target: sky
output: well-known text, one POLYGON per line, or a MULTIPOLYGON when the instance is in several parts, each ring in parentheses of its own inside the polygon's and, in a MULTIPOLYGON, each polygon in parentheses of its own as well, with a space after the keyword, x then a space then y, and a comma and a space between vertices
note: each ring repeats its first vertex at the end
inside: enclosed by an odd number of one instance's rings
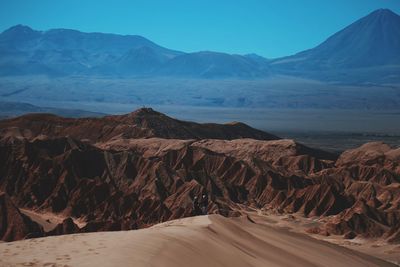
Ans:
POLYGON ((205 51, 213 51, 240 54, 254 53, 270 58, 290 55, 314 47, 336 32, 362 17, 379 8, 388 8, 400 15, 400 0, 114 0, 110 1, 98 0, 0 0, 0 32, 19 23, 38 30, 46 30, 54 28, 64 28, 75 29, 86 32, 102 32, 124 34, 141 35, 164 47, 186 52, 205 51))

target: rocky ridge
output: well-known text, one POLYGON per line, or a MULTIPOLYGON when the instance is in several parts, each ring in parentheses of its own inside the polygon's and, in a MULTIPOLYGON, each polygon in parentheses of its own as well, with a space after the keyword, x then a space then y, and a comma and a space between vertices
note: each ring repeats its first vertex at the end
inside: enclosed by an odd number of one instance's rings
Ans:
POLYGON ((339 156, 307 147, 290 140, 283 140, 241 124, 235 124, 227 131, 224 125, 182 122, 145 108, 127 115, 113 116, 96 119, 66 119, 48 115, 34 115, 34 121, 30 115, 0 122, 0 184, 0 189, 11 203, 0 207, 2 221, 11 210, 18 215, 18 208, 62 214, 67 219, 49 232, 37 230, 36 226, 25 227, 27 234, 3 235, 1 239, 9 241, 29 237, 29 232, 38 235, 54 235, 70 233, 143 228, 160 222, 200 214, 194 203, 194 198, 206 194, 209 198, 207 209, 209 213, 217 213, 227 216, 236 216, 244 212, 238 206, 247 206, 259 209, 271 209, 281 213, 297 213, 306 217, 320 218, 324 223, 307 231, 327 235, 342 235, 348 238, 358 236, 383 238, 390 242, 399 242, 400 216, 400 150, 381 143, 371 143, 353 150, 346 151, 339 156), (71 218, 78 218, 86 223, 83 227, 78 227, 71 218))

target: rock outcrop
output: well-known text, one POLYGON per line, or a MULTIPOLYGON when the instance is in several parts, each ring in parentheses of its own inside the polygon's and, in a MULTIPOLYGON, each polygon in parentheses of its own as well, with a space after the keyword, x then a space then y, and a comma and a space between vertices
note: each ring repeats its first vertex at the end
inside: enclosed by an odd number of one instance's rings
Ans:
POLYGON ((10 241, 28 238, 37 237, 43 236, 43 229, 38 224, 34 222, 27 216, 21 213, 18 208, 14 205, 9 197, 4 193, 0 192, 0 240, 5 241, 10 241))

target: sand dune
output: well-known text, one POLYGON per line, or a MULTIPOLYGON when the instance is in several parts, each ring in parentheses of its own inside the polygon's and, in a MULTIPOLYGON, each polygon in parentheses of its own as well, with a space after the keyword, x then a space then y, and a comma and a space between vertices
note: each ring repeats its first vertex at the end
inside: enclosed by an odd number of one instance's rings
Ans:
POLYGON ((254 223, 245 218, 227 218, 217 215, 210 215, 181 219, 160 224, 147 229, 128 231, 79 234, 42 238, 0 244, 0 266, 83 266, 87 267, 96 266, 189 266, 193 267, 216 266, 242 267, 247 266, 343 266, 395 266, 376 258, 325 242, 316 240, 306 236, 285 230, 254 223))

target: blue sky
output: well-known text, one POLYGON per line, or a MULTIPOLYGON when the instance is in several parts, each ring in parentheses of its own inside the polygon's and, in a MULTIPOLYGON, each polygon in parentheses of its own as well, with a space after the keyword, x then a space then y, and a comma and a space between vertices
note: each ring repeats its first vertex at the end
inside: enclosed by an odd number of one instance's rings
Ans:
POLYGON ((239 54, 254 53, 270 58, 292 54, 315 46, 337 31, 358 19, 379 8, 389 8, 400 15, 400 0, 129 0, 115 0, 109 1, 93 0, 0 0, 0 32, 16 24, 23 24, 39 30, 45 30, 53 28, 70 28, 88 32, 105 32, 141 35, 165 47, 189 52, 207 50, 239 54))

